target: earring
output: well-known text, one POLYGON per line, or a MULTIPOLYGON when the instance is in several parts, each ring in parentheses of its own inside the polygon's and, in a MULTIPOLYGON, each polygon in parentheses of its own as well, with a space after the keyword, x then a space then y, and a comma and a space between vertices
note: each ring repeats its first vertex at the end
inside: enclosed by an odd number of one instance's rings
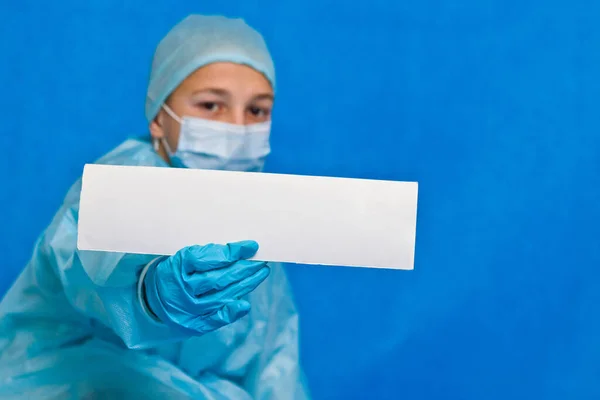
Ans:
POLYGON ((153 145, 155 152, 158 152, 160 148, 160 144, 158 139, 154 138, 153 141, 153 145))

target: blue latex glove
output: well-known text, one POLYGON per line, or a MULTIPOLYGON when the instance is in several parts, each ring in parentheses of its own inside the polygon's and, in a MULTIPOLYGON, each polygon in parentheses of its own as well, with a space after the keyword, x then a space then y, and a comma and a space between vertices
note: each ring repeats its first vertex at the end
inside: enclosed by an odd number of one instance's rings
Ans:
POLYGON ((250 303, 242 298, 254 290, 270 274, 270 269, 265 262, 247 260, 255 255, 258 249, 258 244, 252 240, 224 245, 191 246, 183 249, 171 257, 165 259, 149 270, 144 280, 146 301, 151 311, 162 322, 175 328, 184 328, 198 334, 208 333, 236 321, 246 315, 250 310, 250 303))

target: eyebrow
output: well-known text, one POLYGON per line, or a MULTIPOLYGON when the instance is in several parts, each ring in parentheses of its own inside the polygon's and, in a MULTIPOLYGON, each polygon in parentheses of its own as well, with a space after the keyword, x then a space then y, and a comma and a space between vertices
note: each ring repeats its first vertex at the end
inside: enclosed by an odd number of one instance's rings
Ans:
POLYGON ((213 94, 224 97, 229 96, 230 96, 230 94, 227 90, 216 88, 206 88, 198 90, 197 90, 192 93, 192 95, 196 95, 204 93, 208 93, 213 94))
MULTIPOLYGON (((192 97, 199 94, 208 93, 213 94, 222 97, 230 97, 231 93, 225 89, 215 88, 206 88, 197 90, 192 93, 192 97)), ((257 95, 253 97, 251 101, 269 100, 274 101, 274 95, 270 93, 263 93, 257 95)))
POLYGON ((270 93, 265 93, 261 94, 254 96, 252 101, 269 100, 274 101, 274 95, 270 93))

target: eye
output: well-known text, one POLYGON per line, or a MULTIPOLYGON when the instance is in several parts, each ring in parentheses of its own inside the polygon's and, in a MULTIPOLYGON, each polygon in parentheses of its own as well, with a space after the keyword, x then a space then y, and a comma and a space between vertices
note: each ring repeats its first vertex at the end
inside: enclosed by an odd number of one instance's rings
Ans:
POLYGON ((199 107, 207 111, 211 112, 215 112, 219 111, 220 107, 220 106, 218 103, 214 102, 204 102, 199 104, 199 107))
POLYGON ((264 118, 268 116, 270 112, 270 110, 265 108, 254 106, 253 106, 249 108, 249 112, 255 117, 260 118, 264 118))

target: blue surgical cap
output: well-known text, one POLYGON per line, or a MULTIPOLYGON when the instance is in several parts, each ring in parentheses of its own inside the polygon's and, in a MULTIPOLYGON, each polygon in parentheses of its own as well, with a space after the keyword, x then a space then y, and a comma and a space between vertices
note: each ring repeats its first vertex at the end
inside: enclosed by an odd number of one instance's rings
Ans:
POLYGON ((271 85, 275 88, 275 72, 273 62, 263 37, 241 19, 233 19, 221 16, 190 15, 174 27, 163 39, 159 44, 154 56, 146 101, 145 112, 148 122, 153 120, 168 97, 188 76, 198 69, 209 64, 217 62, 230 62, 249 66, 261 73, 270 81, 271 85))

